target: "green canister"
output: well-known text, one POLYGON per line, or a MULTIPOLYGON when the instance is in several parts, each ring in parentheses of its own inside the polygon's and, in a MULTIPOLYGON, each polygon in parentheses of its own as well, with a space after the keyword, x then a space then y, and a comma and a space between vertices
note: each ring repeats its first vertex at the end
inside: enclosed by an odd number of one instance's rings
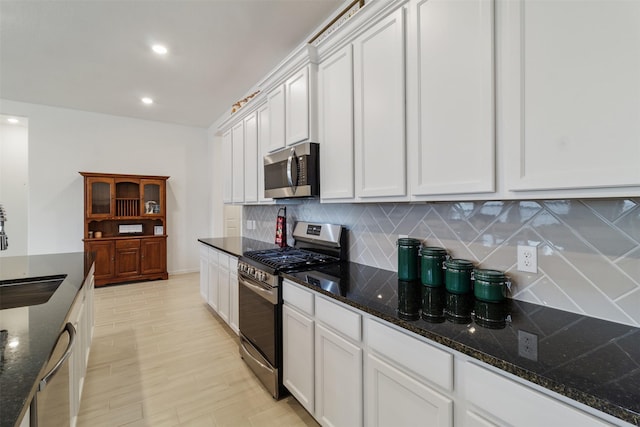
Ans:
POLYGON ((508 280, 502 271, 486 269, 476 269, 474 272, 474 291, 475 297, 479 300, 487 302, 500 302, 506 299, 507 289, 507 284, 508 280))
POLYGON ((408 281, 419 280, 420 277, 419 272, 419 251, 421 243, 420 240, 409 238, 401 238, 397 240, 398 264, 398 280, 408 281))
POLYGON ((421 281, 424 286, 435 287, 443 286, 445 283, 445 278, 444 263, 447 257, 447 253, 445 249, 440 247, 423 247, 421 251, 421 281))
POLYGON ((444 262, 446 268, 445 277, 445 284, 447 291, 456 294, 463 294, 471 292, 472 288, 471 287, 472 273, 474 266, 472 262, 464 259, 451 259, 444 262))

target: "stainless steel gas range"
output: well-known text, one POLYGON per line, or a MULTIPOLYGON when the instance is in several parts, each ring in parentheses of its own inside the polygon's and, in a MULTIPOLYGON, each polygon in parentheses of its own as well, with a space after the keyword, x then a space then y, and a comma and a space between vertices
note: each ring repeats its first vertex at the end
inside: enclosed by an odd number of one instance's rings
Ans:
POLYGON ((290 247, 246 252, 240 257, 238 265, 239 301, 240 355, 261 381, 274 398, 279 399, 285 391, 282 382, 282 301, 280 272, 304 271, 339 262, 347 258, 346 230, 340 225, 299 222, 294 226, 293 236, 295 240, 295 247, 290 247))

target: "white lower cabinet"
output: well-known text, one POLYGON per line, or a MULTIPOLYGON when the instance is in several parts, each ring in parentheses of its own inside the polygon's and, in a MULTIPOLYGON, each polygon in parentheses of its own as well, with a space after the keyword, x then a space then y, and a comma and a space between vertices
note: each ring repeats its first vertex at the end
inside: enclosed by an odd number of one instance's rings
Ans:
POLYGON ((208 297, 207 301, 210 307, 214 309, 217 313, 218 310, 219 298, 219 280, 218 267, 219 255, 218 251, 212 248, 208 247, 207 277, 208 281, 208 297))
POLYGON ((440 427, 453 425, 453 354, 430 345, 402 331, 393 328, 371 319, 366 319, 365 324, 368 352, 366 359, 365 395, 365 421, 367 426, 408 426, 423 422, 427 425, 440 427))
MULTIPOLYGON (((604 421, 526 386, 512 380, 501 374, 493 372, 472 362, 464 364, 463 380, 465 397, 469 406, 468 411, 473 408, 477 413, 487 413, 489 418, 495 418, 498 425, 509 425, 527 427, 557 425, 560 419, 562 425, 587 427, 592 426, 602 427, 612 425, 604 421)), ((485 418, 474 413, 476 425, 492 425, 485 418), (486 421, 488 424, 477 423, 478 420, 486 421)))
POLYGON ((405 373, 396 367, 372 354, 368 354, 366 363, 367 367, 366 380, 366 398, 365 402, 367 426, 406 426, 425 425, 437 427, 448 427, 453 426, 453 399, 437 392, 413 376, 405 373))
POLYGON ((341 319, 353 319, 354 315, 360 323, 360 316, 357 312, 321 297, 314 296, 313 292, 286 280, 283 284, 283 383, 292 394, 322 426, 363 426, 362 351, 361 342, 352 338, 354 328, 348 327, 344 330, 326 324, 321 320, 331 315, 341 319))
POLYGON ((239 332, 239 312, 238 289, 237 266, 237 257, 233 256, 201 243, 201 262, 200 267, 201 293, 209 305, 231 328, 237 335, 239 332), (206 293, 206 299, 204 293, 204 287, 203 280, 207 280, 206 293), (203 260, 205 251, 207 252, 206 263, 203 260))
POLYGON ((357 426, 394 427, 422 425, 439 427, 548 426, 560 424, 568 426, 625 426, 629 424, 566 398, 560 397, 541 387, 484 364, 478 360, 403 329, 374 316, 346 305, 285 279, 283 283, 283 332, 284 384, 296 399, 324 426, 357 426))
POLYGON ((465 427, 497 427, 497 424, 490 421, 484 417, 468 409, 465 414, 465 427))
POLYGON ((309 413, 313 414, 315 409, 314 384, 314 322, 312 318, 302 313, 285 303, 283 308, 283 382, 285 386, 309 413))
POLYGON ((230 284, 229 257, 225 254, 219 253, 218 274, 218 314, 228 325, 229 321, 229 312, 230 306, 229 302, 230 290, 229 292, 230 284))
POLYGON ((208 288, 209 284, 208 267, 208 262, 209 252, 207 246, 201 244, 199 250, 200 258, 200 295, 207 303, 209 299, 209 292, 208 288))
POLYGON ((239 336, 239 286, 237 272, 237 257, 230 257, 229 264, 229 319, 228 323, 232 330, 239 336))
POLYGON ((363 426, 362 401, 362 351, 361 347, 353 343, 319 323, 316 323, 315 359, 316 381, 316 417, 323 426, 363 426))

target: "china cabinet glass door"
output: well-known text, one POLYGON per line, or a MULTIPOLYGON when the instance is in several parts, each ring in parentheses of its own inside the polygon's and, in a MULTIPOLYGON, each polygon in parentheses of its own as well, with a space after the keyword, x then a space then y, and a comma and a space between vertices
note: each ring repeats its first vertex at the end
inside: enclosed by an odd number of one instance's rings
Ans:
POLYGON ((89 200, 87 216, 92 218, 101 217, 110 217, 112 214, 112 207, 113 195, 114 181, 111 179, 89 178, 87 187, 89 200))
POLYGON ((152 215, 159 216, 164 215, 164 201, 163 182, 159 180, 150 180, 142 179, 141 183, 143 198, 143 215, 152 215))

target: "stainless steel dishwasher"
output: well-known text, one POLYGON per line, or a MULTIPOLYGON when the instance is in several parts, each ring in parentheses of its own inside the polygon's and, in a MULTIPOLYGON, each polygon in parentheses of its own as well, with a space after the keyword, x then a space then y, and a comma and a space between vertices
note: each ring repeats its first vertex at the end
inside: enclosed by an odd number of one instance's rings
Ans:
POLYGON ((58 338, 56 346, 50 355, 48 368, 51 367, 39 382, 37 390, 32 400, 30 408, 30 427, 36 427, 64 427, 71 426, 70 412, 70 365, 69 361, 75 341, 76 331, 72 323, 67 323, 58 338))

